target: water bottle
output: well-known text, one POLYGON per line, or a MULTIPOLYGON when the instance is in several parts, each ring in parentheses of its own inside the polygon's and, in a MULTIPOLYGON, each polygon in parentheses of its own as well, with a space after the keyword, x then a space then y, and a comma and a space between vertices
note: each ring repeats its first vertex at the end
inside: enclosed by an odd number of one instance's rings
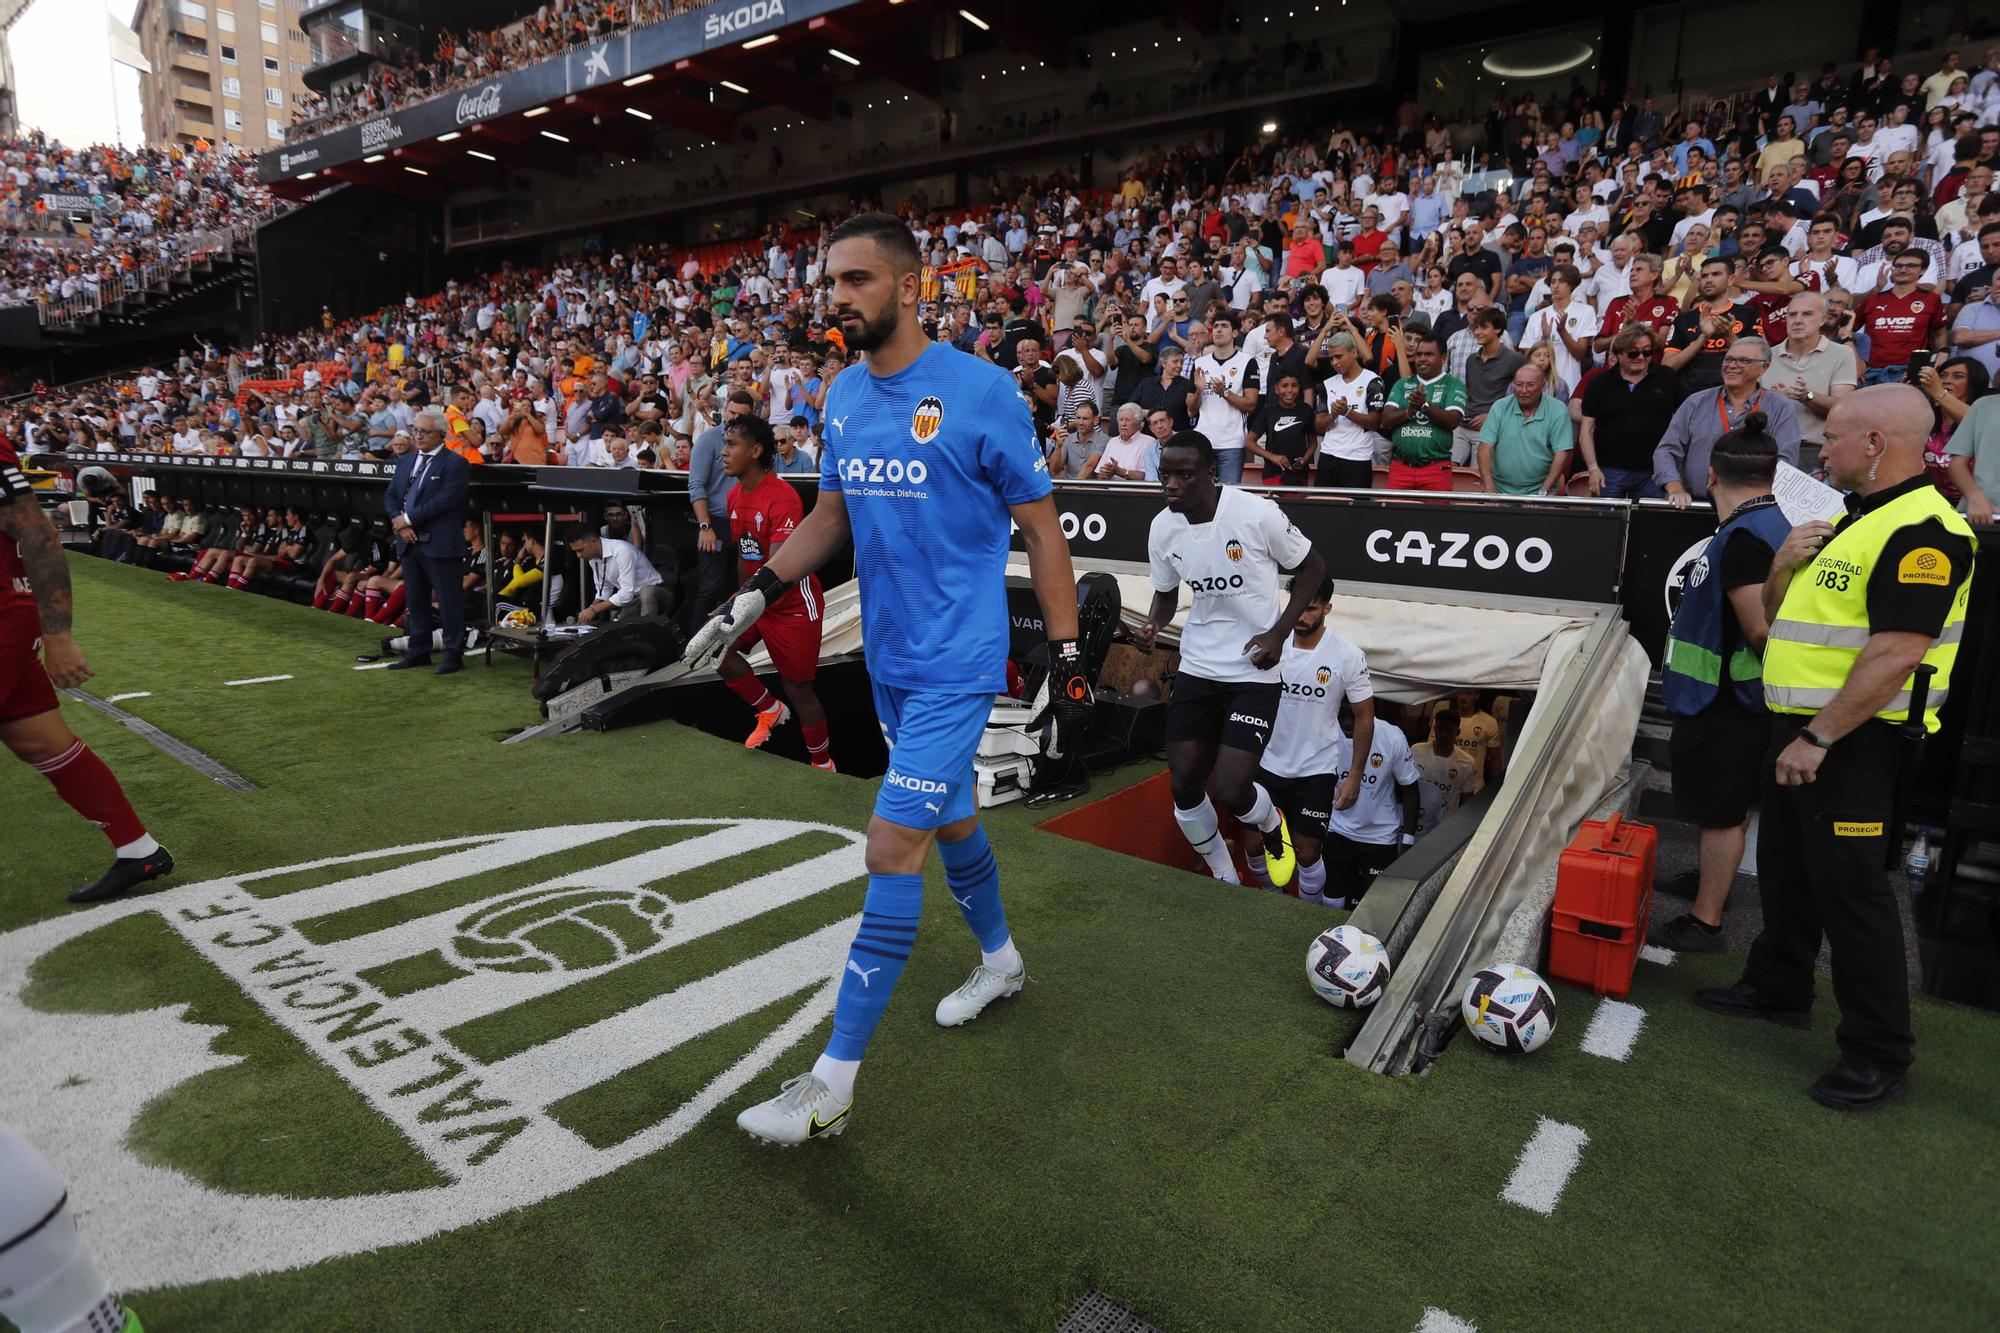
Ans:
POLYGON ((1933 855, 1929 839, 1930 831, 1926 826, 1918 826, 1906 855, 1905 868, 1912 896, 1919 895, 1924 891, 1932 865, 1933 855))

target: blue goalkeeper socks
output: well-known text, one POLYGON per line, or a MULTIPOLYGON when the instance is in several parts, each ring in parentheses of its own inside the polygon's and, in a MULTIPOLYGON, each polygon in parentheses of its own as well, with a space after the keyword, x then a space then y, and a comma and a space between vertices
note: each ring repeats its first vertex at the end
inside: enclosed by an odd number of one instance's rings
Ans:
POLYGON ((1000 897, 997 864, 982 824, 975 824, 972 835, 956 843, 938 842, 938 850, 945 869, 948 889, 984 953, 999 953, 1007 945, 1010 935, 1000 897))
POLYGON ((843 971, 834 1013, 834 1031, 825 1053, 834 1060, 858 1061, 863 1055, 913 947, 918 926, 923 884, 921 875, 870 874, 862 920, 843 971))

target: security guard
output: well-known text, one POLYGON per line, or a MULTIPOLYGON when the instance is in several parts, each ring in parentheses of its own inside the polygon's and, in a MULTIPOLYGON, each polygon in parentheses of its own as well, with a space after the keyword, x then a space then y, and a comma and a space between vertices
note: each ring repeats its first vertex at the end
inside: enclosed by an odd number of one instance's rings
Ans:
POLYGON ((1866 1110, 1902 1093, 1913 1049, 1903 932, 1884 868, 1901 758, 1896 730, 1911 706, 1912 674, 1920 663, 1935 668, 1922 722, 1933 733, 1947 695, 1968 604, 1974 547, 1973 531, 1926 477, 1923 445, 1933 419, 1924 397, 1911 386, 1888 384, 1862 389, 1837 404, 1827 419, 1823 458, 1830 480, 1852 493, 1840 524, 1807 523, 1793 530, 1778 550, 1763 596, 1772 623, 1763 665, 1765 700, 1776 716, 1764 782, 1758 868, 1765 923, 1738 984, 1696 991, 1695 1001, 1717 1012, 1808 1028, 1821 936, 1830 940, 1840 1059, 1810 1090, 1814 1100, 1839 1110, 1866 1110))
POLYGON ((1689 571, 1669 634, 1662 672, 1662 700, 1675 719, 1669 747, 1675 812, 1700 828, 1699 888, 1687 914, 1654 925, 1647 942, 1678 951, 1715 952, 1724 949, 1720 922, 1745 846, 1750 809, 1756 804, 1771 726, 1764 699, 1761 661, 1769 626, 1762 595, 1774 555, 1791 530, 1771 491, 1780 452, 1762 412, 1750 412, 1738 427, 1717 440, 1707 466, 1707 488, 1720 520, 1717 531, 1689 571))

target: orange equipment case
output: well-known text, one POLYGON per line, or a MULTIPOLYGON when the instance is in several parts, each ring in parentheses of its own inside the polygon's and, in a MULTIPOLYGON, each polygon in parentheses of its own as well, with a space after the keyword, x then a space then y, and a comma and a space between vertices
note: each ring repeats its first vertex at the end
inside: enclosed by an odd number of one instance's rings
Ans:
POLYGON ((1651 826, 1624 822, 1622 814, 1615 814, 1607 821, 1585 821, 1570 845, 1560 855, 1551 926, 1549 970, 1552 977, 1591 990, 1595 995, 1622 998, 1629 992, 1638 954, 1649 928, 1658 831, 1651 826))

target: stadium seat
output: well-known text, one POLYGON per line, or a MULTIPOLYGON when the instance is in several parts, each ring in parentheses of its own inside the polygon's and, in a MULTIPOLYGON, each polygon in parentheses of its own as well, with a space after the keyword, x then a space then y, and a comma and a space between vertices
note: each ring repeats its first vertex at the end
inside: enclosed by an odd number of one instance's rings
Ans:
POLYGON ((1571 497, 1588 497, 1590 493, 1589 480, 1587 474, 1576 474, 1568 478, 1566 485, 1566 494, 1571 497))
POLYGON ((1452 473, 1453 491, 1463 493, 1485 493, 1486 487, 1482 476, 1476 469, 1455 466, 1452 473))

